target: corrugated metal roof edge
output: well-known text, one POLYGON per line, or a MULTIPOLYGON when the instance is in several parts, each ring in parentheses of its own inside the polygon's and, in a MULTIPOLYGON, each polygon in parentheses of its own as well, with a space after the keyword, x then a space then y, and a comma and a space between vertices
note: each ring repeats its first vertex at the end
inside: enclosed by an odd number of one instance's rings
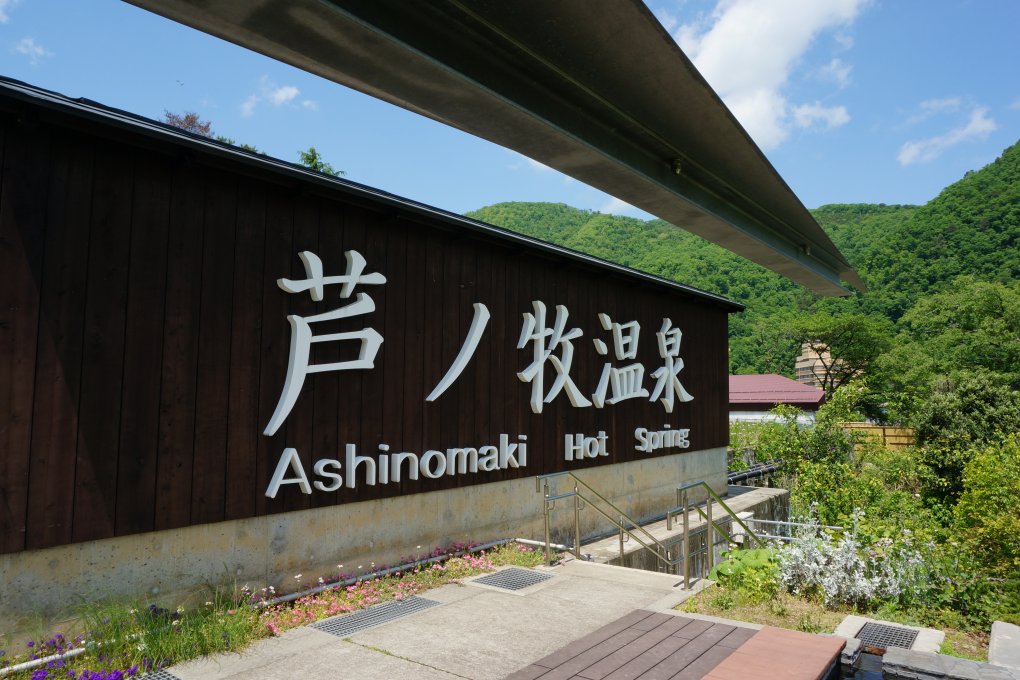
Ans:
POLYGON ((195 149, 214 155, 223 156, 293 176, 322 185, 391 205, 416 214, 504 240, 514 242, 627 276, 670 288, 711 302, 731 312, 744 311, 745 305, 728 298, 566 248, 549 243, 365 185, 313 171, 303 166, 262 154, 253 153, 219 141, 182 130, 136 114, 104 105, 86 98, 74 98, 0 75, 0 88, 12 97, 90 119, 128 128, 145 135, 175 140, 195 149))

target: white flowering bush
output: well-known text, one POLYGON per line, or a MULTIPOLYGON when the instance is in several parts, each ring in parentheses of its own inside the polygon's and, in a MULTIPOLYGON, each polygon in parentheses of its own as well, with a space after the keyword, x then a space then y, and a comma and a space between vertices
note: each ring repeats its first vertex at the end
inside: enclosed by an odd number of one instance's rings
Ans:
POLYGON ((911 595, 924 585, 926 571, 920 554, 913 546, 908 533, 898 542, 885 537, 868 546, 861 546, 857 538, 857 520, 864 515, 858 510, 854 515, 854 528, 838 539, 823 531, 814 523, 798 532, 797 538, 787 547, 777 552, 781 584, 794 594, 821 595, 828 607, 846 605, 863 608, 883 600, 892 600, 911 595))

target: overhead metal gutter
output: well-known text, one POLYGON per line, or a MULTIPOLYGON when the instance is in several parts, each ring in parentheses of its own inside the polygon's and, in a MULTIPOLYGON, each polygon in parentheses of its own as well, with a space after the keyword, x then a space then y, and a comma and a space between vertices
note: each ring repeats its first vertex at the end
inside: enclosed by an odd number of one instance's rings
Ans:
POLYGON ((640 0, 546 0, 540 4, 485 0, 126 0, 131 3, 514 150, 711 241, 825 295, 846 295, 841 279, 863 290, 861 279, 669 35, 640 0))

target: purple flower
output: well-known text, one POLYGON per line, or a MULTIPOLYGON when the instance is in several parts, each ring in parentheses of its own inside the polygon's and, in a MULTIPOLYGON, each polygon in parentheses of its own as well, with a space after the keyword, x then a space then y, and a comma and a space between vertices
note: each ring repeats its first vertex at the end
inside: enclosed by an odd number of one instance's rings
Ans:
POLYGON ((35 642, 33 641, 29 641, 26 643, 26 647, 31 648, 35 646, 35 642))

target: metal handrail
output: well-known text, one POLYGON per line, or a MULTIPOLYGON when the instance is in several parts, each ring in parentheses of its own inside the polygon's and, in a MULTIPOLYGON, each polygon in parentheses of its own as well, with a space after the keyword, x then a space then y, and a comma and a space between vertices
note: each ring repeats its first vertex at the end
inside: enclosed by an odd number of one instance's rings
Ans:
POLYGON ((756 518, 753 518, 748 521, 755 523, 787 526, 814 527, 820 529, 828 529, 841 531, 845 531, 845 528, 841 526, 829 525, 823 525, 805 522, 798 522, 760 519, 756 518))
MULTIPOLYGON (((752 518, 747 521, 754 524, 771 525, 782 527, 806 527, 813 528, 817 531, 826 530, 831 530, 845 532, 845 527, 832 525, 821 525, 812 523, 770 520, 752 518)), ((773 540, 777 540, 787 542, 795 542, 802 539, 799 537, 791 535, 771 534, 766 532, 758 533, 758 537, 773 540)))
POLYGON ((688 491, 699 486, 704 487, 710 497, 706 501, 706 512, 698 506, 692 506, 703 517, 707 524, 708 534, 707 558, 709 572, 714 564, 714 539, 713 530, 718 532, 727 538, 729 542, 734 542, 732 534, 721 528, 712 518, 712 501, 717 502, 725 511, 743 530, 745 534, 762 546, 766 545, 761 537, 749 528, 747 524, 738 516, 704 480, 698 480, 681 486, 677 488, 677 506, 667 511, 666 518, 667 530, 671 530, 672 524, 672 516, 679 511, 683 511, 684 539, 685 547, 683 565, 683 572, 685 588, 689 588, 690 574, 689 527, 689 512, 688 491))
POLYGON ((542 493, 544 484, 546 559, 547 564, 551 561, 549 546, 551 542, 549 512, 553 504, 556 500, 568 497, 575 497, 575 540, 574 549, 575 557, 581 560, 580 549, 579 505, 578 499, 586 503, 621 531, 621 559, 623 555, 623 535, 633 539, 645 549, 650 551, 667 567, 677 567, 680 560, 671 556, 672 551, 649 532, 596 490, 569 471, 564 471, 536 476, 536 490, 542 493), (574 491, 550 495, 549 490, 549 479, 568 475, 575 483, 574 491), (618 521, 587 498, 578 489, 579 484, 619 515, 621 521, 618 521), (644 535, 653 544, 654 548, 623 524, 624 518, 644 535))
MULTIPOLYGON (((677 506, 668 511, 666 516, 667 530, 670 530, 671 522, 671 516, 682 510, 687 511, 690 505, 681 506, 681 494, 685 497, 688 490, 701 486, 708 492, 710 499, 714 499, 726 512, 733 520, 737 522, 744 531, 761 545, 765 545, 747 525, 721 498, 703 479, 683 485, 677 488, 677 494, 678 502, 677 506)), ((711 516, 711 505, 707 514, 697 506, 693 508, 721 533, 729 537, 728 533, 712 521, 711 516)))
POLYGON ((683 539, 682 544, 683 558, 673 557, 672 551, 637 522, 628 516, 608 499, 568 470, 536 476, 536 492, 544 492, 545 552, 546 562, 551 563, 550 511, 556 500, 574 497, 574 521, 575 527, 574 554, 580 560, 580 528, 579 513, 583 503, 587 503, 620 531, 620 543, 621 561, 624 554, 624 536, 634 539, 643 548, 652 552, 661 563, 677 572, 682 561, 685 590, 690 588, 690 539, 688 491, 702 485, 710 495, 706 505, 707 513, 698 506, 692 506, 705 520, 708 533, 707 557, 710 570, 714 561, 714 540, 713 529, 732 541, 733 537, 712 519, 712 501, 717 502, 743 530, 752 539, 760 545, 765 545, 764 541, 736 514, 703 479, 677 487, 677 506, 667 511, 666 516, 667 531, 672 531, 672 517, 683 510, 683 539), (549 480, 563 476, 570 477, 575 483, 573 491, 555 494, 550 493, 549 480), (594 503, 581 492, 579 487, 583 487, 619 515, 619 521, 594 503), (624 519, 648 538, 648 543, 625 525, 624 519))

